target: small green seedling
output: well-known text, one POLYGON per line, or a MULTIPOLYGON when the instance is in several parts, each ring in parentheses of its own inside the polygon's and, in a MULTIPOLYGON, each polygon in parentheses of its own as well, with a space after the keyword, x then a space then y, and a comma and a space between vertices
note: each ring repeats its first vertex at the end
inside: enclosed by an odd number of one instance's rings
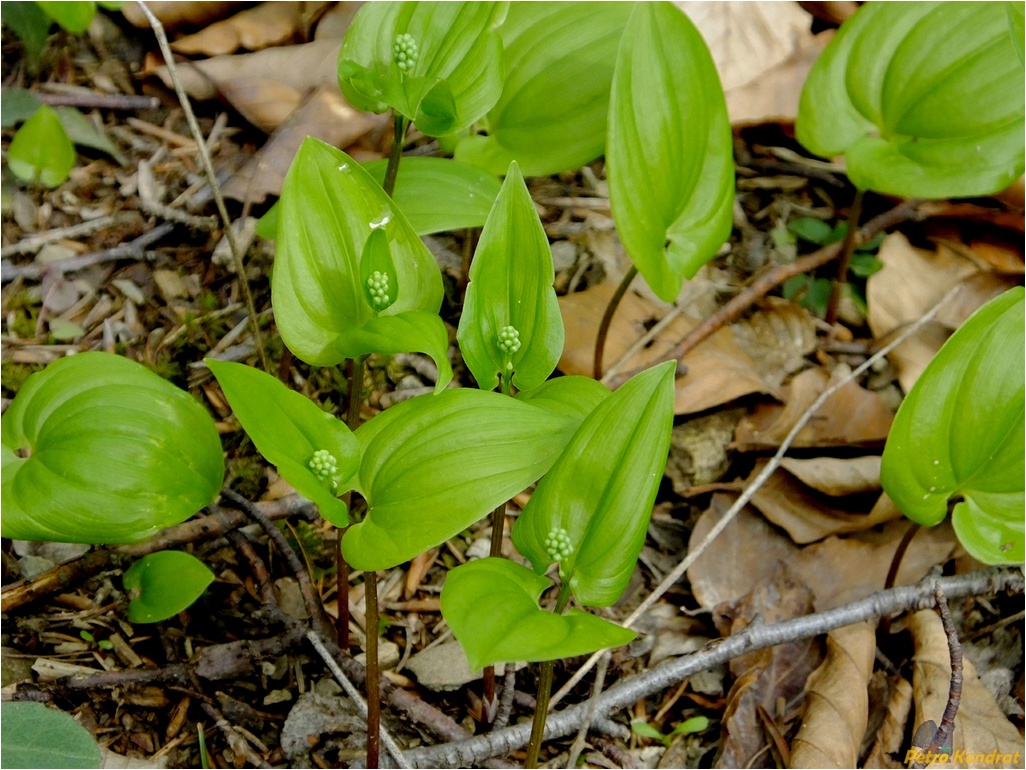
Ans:
POLYGON ((61 359, 28 379, 2 419, 2 536, 30 540, 108 544, 140 541, 166 527, 179 523, 210 503, 220 491, 224 470, 220 440, 211 417, 197 401, 141 365, 123 357, 91 351, 61 359))
POLYGON ((176 551, 162 551, 145 556, 133 564, 125 573, 123 581, 125 589, 130 593, 128 616, 131 623, 154 623, 174 616, 183 611, 199 598, 214 579, 213 573, 199 560, 187 553, 176 551))
POLYGON ((1024 289, 1017 287, 993 299, 973 314, 949 339, 920 376, 900 408, 889 434, 882 461, 881 481, 886 492, 909 519, 930 527, 946 519, 950 503, 956 501, 951 517, 958 539, 971 555, 987 564, 1019 564, 1026 558, 1023 515, 1026 493, 1024 486, 1024 417, 1026 406, 1024 289))
POLYGON ((909 197, 938 198, 984 195, 1004 189, 1024 172, 1024 76, 1021 35, 1014 32, 1016 18, 1021 32, 1021 3, 868 3, 846 22, 813 67, 803 88, 796 126, 797 139, 819 156, 845 155, 849 177, 856 188, 909 197), (957 45, 937 45, 937 41, 957 41, 957 45))
POLYGON ((631 724, 631 730, 640 737, 659 741, 668 748, 677 736, 699 733, 709 728, 709 719, 704 716, 695 716, 680 722, 670 733, 664 734, 650 724, 642 720, 634 720, 631 724))
POLYGON ((0 763, 6 768, 36 768, 48 770, 62 768, 100 768, 102 763, 99 747, 89 731, 68 714, 48 707, 40 703, 4 701, 0 706, 0 722, 2 733, 0 744, 0 763))
POLYGON ((88 643, 96 645, 99 649, 108 651, 113 649, 113 643, 108 639, 102 639, 98 641, 91 632, 84 629, 80 631, 79 636, 88 643))
POLYGON ((76 154, 72 143, 54 110, 44 104, 18 129, 7 151, 7 165, 14 175, 25 182, 40 183, 51 188, 56 187, 66 181, 76 161, 76 154))

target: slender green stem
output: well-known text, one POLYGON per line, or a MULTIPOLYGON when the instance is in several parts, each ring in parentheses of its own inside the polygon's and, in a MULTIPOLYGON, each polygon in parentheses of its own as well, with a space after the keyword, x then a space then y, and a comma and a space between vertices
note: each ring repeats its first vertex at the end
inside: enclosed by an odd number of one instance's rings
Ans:
POLYGON ((846 234, 843 242, 838 264, 837 276, 831 288, 831 294, 825 317, 826 323, 832 324, 836 321, 842 288, 846 282, 850 261, 858 240, 858 224, 861 217, 864 194, 864 190, 857 189, 849 211, 846 234))
POLYGON ((601 380, 602 375, 604 350, 609 328, 613 317, 618 306, 633 280, 639 271, 633 264, 624 276, 610 300, 599 324, 595 347, 593 375, 596 380, 601 380))
POLYGON ((395 113, 394 122, 394 136, 383 185, 384 191, 391 197, 394 191, 406 131, 410 122, 407 118, 395 113))
MULTIPOLYGON (((524 766, 526 768, 536 768, 544 733, 551 691, 555 661, 546 661, 541 664, 535 709, 530 740, 524 766)), ((569 580, 564 580, 560 592, 554 612, 558 614, 563 614, 571 596, 569 580)))
POLYGON ((379 764, 380 742, 380 674, 378 662, 378 639, 379 617, 377 597, 377 576, 375 571, 366 571, 365 576, 366 637, 367 704, 368 708, 367 719, 367 753, 366 762, 368 768, 377 768, 379 764))

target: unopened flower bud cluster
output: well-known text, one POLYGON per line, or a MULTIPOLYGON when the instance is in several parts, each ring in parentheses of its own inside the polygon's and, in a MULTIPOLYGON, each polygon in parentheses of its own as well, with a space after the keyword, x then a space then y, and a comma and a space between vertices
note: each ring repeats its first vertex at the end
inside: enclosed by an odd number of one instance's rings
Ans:
POLYGON ((327 450, 321 449, 316 451, 308 463, 309 469, 322 481, 334 480, 333 478, 338 472, 337 459, 327 450))
POLYGON ((547 536, 544 542, 546 552, 553 561, 559 562, 567 558, 575 551, 568 533, 565 529, 557 527, 552 530, 547 536))
POLYGON ((502 327, 498 332, 497 339, 497 345, 502 352, 508 354, 516 353, 520 349, 521 345, 519 333, 517 329, 510 325, 502 327))
POLYGON ((403 33, 396 36, 393 46, 393 57, 396 64, 404 73, 409 71, 415 66, 418 55, 418 46, 415 39, 409 33, 403 33))
POLYGON ((379 271, 375 271, 367 278, 367 286, 372 302, 374 309, 381 309, 386 307, 390 304, 389 285, 389 276, 379 271))

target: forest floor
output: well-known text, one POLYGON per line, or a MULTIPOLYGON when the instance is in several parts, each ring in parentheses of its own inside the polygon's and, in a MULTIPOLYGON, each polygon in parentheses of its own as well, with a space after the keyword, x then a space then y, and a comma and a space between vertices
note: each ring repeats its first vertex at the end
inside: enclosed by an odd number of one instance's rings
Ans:
MULTIPOLYGON (((810 404, 961 283, 964 290, 915 336, 831 395, 802 430, 778 468, 708 547, 633 623, 640 636, 571 686, 555 712, 609 690, 628 703, 603 701, 581 745, 571 747, 581 715, 545 746, 548 766, 643 767, 905 766, 906 753, 926 719, 940 720, 951 672, 947 637, 929 587, 836 632, 829 624, 787 633, 782 644, 732 654, 663 682, 651 673, 743 632, 828 611, 886 589, 945 575, 959 599, 950 604, 966 662, 954 748, 1002 755, 1023 749, 1023 597, 970 576, 984 567, 963 552, 949 524, 918 530, 900 514, 879 485, 880 454, 900 400, 951 331, 986 300, 1023 281, 1022 186, 999 198, 911 205, 869 193, 861 221, 875 228, 857 256, 835 323, 823 321, 836 264, 824 250, 830 232, 847 218, 855 194, 840 166, 809 157, 793 137, 793 116, 735 121, 738 196, 732 237, 672 306, 660 301, 637 279, 616 313, 605 350, 604 382, 614 385, 688 341, 677 389, 671 455, 636 573, 621 601, 602 614, 621 623, 681 564, 763 469, 810 404), (693 732, 676 729, 692 717, 707 717, 693 732)), ((106 767, 199 767, 202 731, 212 767, 358 767, 367 741, 361 718, 308 636, 311 597, 332 624, 338 613, 335 554, 338 533, 260 457, 234 417, 203 358, 256 362, 251 323, 192 136, 174 93, 162 83, 152 33, 102 13, 83 37, 54 31, 34 72, 18 39, 3 29, 4 147, 14 132, 7 89, 25 88, 52 105, 76 105, 91 128, 69 180, 53 190, 19 183, 3 168, 2 390, 5 410, 28 376, 72 352, 103 350, 132 358, 191 393, 211 410, 224 443, 227 486, 273 520, 304 567, 300 575, 262 530, 226 499, 140 546, 102 547, 3 541, 3 698, 44 702, 74 715, 101 743, 106 767), (138 555, 165 547, 188 550, 214 569, 216 580, 195 606, 155 626, 128 623, 122 573, 138 555)), ((322 44, 347 24, 353 10, 343 3, 285 37, 316 49, 329 83, 277 84, 255 78, 243 54, 217 56, 225 69, 198 78, 196 111, 246 250, 247 272, 273 373, 329 411, 341 413, 346 381, 340 368, 311 368, 291 355, 274 331, 269 280, 275 245, 253 230, 277 194, 298 138, 312 132, 363 161, 383 157, 392 139, 387 119, 347 110, 347 118, 324 125, 335 54, 322 44)), ((491 533, 487 520, 416 559, 379 575, 382 655, 389 684, 383 724, 404 750, 456 742, 491 730, 482 717, 480 673, 471 673, 438 608, 446 570, 487 552, 491 533)), ((528 182, 552 246, 567 338, 560 372, 591 375, 597 321, 629 264, 616 236, 601 159, 577 170, 528 182)), ((433 388, 430 360, 417 355, 372 356, 365 374, 363 418, 433 388)), ((454 340, 473 232, 426 237, 447 281, 443 316, 454 340)), ((359 682, 364 628, 364 577, 357 570, 344 588, 352 615, 345 670, 359 682)), ((524 740, 511 738, 506 750, 423 755, 419 762, 508 766, 523 759, 524 740)), ((513 676, 511 725, 530 722, 536 671, 527 665, 513 676)), ((554 689, 559 692, 585 660, 558 663, 554 689)), ((438 154, 438 144, 412 133, 408 153, 438 154)), ((209 41, 181 47, 198 60, 221 50, 209 41)), ((474 384, 452 345, 457 385, 474 384)), ((509 503, 508 526, 530 498, 529 489, 509 503)))

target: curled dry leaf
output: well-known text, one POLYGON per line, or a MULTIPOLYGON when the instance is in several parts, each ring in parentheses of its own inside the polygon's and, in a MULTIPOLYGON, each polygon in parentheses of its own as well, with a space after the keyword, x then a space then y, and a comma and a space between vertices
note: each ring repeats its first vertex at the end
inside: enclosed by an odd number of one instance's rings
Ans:
POLYGON ((748 318, 731 326, 738 344, 755 363, 762 380, 775 386, 780 386, 786 377, 808 365, 806 357, 816 349, 817 342, 815 321, 809 311, 790 301, 775 297, 769 297, 759 303, 757 310, 748 318))
POLYGON ((895 769, 905 767, 903 763, 894 759, 892 755, 898 755, 905 742, 905 730, 913 701, 913 688, 910 682, 899 674, 890 678, 890 693, 883 719, 872 746, 864 762, 864 767, 895 769))
MULTIPOLYGON (((767 736, 759 711, 779 717, 791 713, 800 703, 808 676, 823 657, 818 642, 815 638, 801 640, 746 654, 731 661, 730 670, 736 679, 729 692, 721 726, 722 735, 721 750, 714 767, 777 767, 772 751, 766 750, 767 736)), ((770 579, 755 586, 749 594, 715 617, 717 625, 724 636, 741 631, 758 616, 761 622, 773 623, 799 617, 811 612, 811 591, 785 564, 781 564, 770 579)))
MULTIPOLYGON (((1018 754, 1017 763, 1022 761, 1023 740, 1017 728, 1006 718, 989 690, 982 684, 971 661, 964 657, 962 694, 951 737, 952 761, 943 763, 942 767, 1000 766, 986 759, 987 754, 1010 755, 1018 754)), ((913 614, 909 620, 909 628, 914 638, 913 681, 915 708, 915 727, 930 719, 939 724, 947 701, 951 669, 947 640, 941 620, 934 610, 925 610, 913 614)), ((1011 758, 1000 765, 1011 766, 1011 758)))
POLYGON ((898 379, 906 394, 952 331, 973 312, 987 301, 1015 283, 1013 279, 995 276, 981 271, 976 262, 963 254, 963 250, 941 243, 934 252, 913 247, 902 233, 892 233, 885 238, 878 253, 884 267, 867 280, 868 324, 875 337, 881 339, 916 320, 928 311, 956 284, 963 283, 962 290, 937 317, 888 356, 898 371, 898 379))
MULTIPOLYGON (((851 601, 859 600, 884 587, 888 571, 899 543, 912 524, 905 520, 897 520, 883 526, 879 532, 868 531, 845 537, 833 536, 803 548, 793 566, 814 591, 816 611, 823 611, 851 601)), ((909 585, 921 580, 935 565, 942 564, 955 554, 959 545, 948 521, 936 527, 920 529, 912 539, 901 561, 894 585, 909 585)))
MULTIPOLYGON (((752 393, 772 391, 758 375, 753 362, 736 343, 730 329, 722 329, 682 359, 689 373, 676 381, 675 414, 690 414, 715 407, 752 393)), ((565 329, 565 346, 558 368, 566 374, 592 375, 596 329, 615 288, 610 282, 559 298, 565 329)), ((632 292, 627 292, 617 310, 608 333, 604 357, 607 367, 620 359, 646 332, 653 322, 664 314, 656 306, 632 292)), ((674 319, 649 345, 624 363, 621 372, 644 368, 668 359, 670 350, 698 323, 681 315, 674 319)))
MULTIPOLYGON (((710 610, 723 603, 736 601, 773 576, 781 563, 794 563, 800 550, 749 506, 742 509, 725 529, 693 563, 687 573, 693 594, 701 607, 710 610)), ((701 515, 692 532, 689 544, 691 550, 704 540, 709 531, 716 525, 735 499, 733 495, 717 493, 712 496, 709 508, 701 515)))
MULTIPOLYGON (((236 2, 214 2, 203 0, 190 0, 186 2, 163 1, 147 2, 147 6, 168 32, 183 26, 191 26, 200 27, 222 18, 229 16, 239 8, 236 2)), ((136 3, 126 3, 122 10, 124 17, 136 27, 145 28, 150 26, 146 16, 136 3)))
POLYGON ((228 181, 223 188, 223 195, 237 200, 261 203, 268 195, 279 196, 287 170, 306 136, 312 136, 336 147, 346 147, 384 123, 384 117, 357 111, 347 103, 336 85, 327 84, 318 88, 276 129, 265 145, 244 164, 228 181))
MULTIPOLYGON (((795 543, 804 544, 819 541, 828 536, 864 531, 900 517, 901 513, 886 496, 881 496, 871 510, 865 496, 838 497, 815 489, 787 470, 777 470, 753 496, 752 503, 770 521, 787 531, 795 543)), ((878 470, 879 458, 857 458, 857 461, 834 460, 830 458, 819 458, 808 462, 826 461, 827 465, 841 465, 847 462, 857 465, 859 460, 875 460, 878 470)), ((767 461, 759 460, 752 472, 748 483, 765 467, 767 461)), ((878 480, 874 487, 879 490, 878 480)))
POLYGON ((833 768, 856 767, 868 714, 868 684, 873 672, 876 645, 875 624, 865 622, 844 627, 828 633, 826 643, 826 656, 823 662, 809 677, 806 684, 804 720, 791 746, 791 768, 833 768))
POLYGON ((808 486, 825 494, 836 497, 879 491, 881 487, 880 482, 880 471, 881 461, 879 456, 873 455, 856 458, 844 459, 828 457, 806 459, 784 458, 781 465, 808 486))
MULTIPOLYGON (((849 382, 830 397, 796 439, 794 447, 861 446, 882 444, 887 436, 894 414, 879 395, 863 388, 854 382, 849 382)), ((743 452, 777 447, 812 402, 831 384, 831 376, 820 367, 799 373, 791 382, 784 406, 761 404, 747 417, 740 422, 735 437, 735 448, 743 452)), ((840 366, 837 372, 838 378, 844 375, 840 366)))
POLYGON ((328 3, 322 2, 264 2, 210 25, 195 33, 181 38, 171 44, 172 49, 179 53, 192 55, 199 54, 210 56, 230 54, 241 48, 252 51, 292 42, 305 27, 308 19, 328 3))

